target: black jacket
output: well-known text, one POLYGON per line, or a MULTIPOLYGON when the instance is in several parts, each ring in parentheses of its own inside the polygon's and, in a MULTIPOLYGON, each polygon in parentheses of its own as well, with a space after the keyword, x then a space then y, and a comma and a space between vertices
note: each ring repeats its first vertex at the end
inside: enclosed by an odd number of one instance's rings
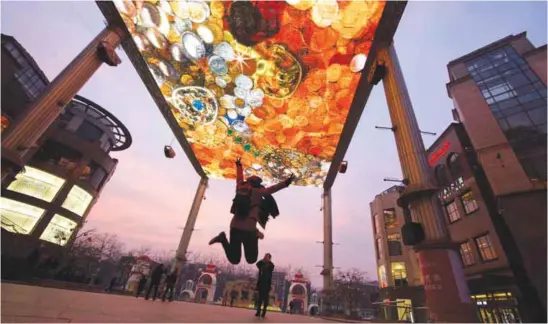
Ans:
POLYGON ((262 260, 261 260, 256 263, 256 265, 259 270, 258 278, 257 283, 257 290, 270 290, 272 282, 272 277, 275 266, 272 262, 267 263, 262 260))
POLYGON ((156 283, 160 282, 162 274, 166 271, 162 268, 161 268, 158 266, 152 271, 151 276, 151 281, 155 283, 156 283))
POLYGON ((177 280, 177 273, 170 273, 166 278, 165 284, 168 286, 174 286, 177 280))
POLYGON ((259 222, 260 226, 264 229, 266 228, 266 224, 269 220, 269 216, 271 216, 275 218, 280 214, 276 201, 272 195, 266 195, 263 199, 259 207, 259 222))

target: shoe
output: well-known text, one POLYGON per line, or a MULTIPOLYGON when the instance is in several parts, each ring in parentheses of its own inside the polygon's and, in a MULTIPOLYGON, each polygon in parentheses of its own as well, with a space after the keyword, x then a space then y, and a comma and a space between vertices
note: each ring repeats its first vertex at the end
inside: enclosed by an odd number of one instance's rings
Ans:
POLYGON ((266 315, 264 312, 262 315, 261 313, 261 318, 265 318, 265 314, 266 315))
POLYGON ((210 240, 208 244, 211 245, 215 244, 216 243, 221 243, 227 240, 225 232, 221 232, 220 234, 210 240))
POLYGON ((261 314, 257 312, 255 315, 257 317, 261 316, 259 315, 261 314))

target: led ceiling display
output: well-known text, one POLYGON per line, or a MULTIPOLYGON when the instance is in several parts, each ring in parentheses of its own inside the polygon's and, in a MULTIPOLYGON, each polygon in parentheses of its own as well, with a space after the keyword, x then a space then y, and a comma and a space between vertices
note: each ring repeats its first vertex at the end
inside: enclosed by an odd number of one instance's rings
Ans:
POLYGON ((282 1, 119 1, 115 3, 118 11, 173 114, 206 174, 213 178, 235 178, 234 160, 241 155, 246 175, 258 175, 269 183, 279 181, 292 173, 297 176, 296 184, 304 186, 322 186, 334 155, 379 22, 385 6, 385 1, 288 0, 282 1))

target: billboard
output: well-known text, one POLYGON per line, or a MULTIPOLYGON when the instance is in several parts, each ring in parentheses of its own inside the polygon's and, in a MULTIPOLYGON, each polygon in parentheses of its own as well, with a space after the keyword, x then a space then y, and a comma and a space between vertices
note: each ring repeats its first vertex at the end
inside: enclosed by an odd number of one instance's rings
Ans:
POLYGON ((234 160, 241 156, 246 176, 258 175, 268 183, 280 181, 290 174, 297 175, 296 186, 321 186, 326 178, 344 127, 380 20, 386 5, 384 1, 289 0, 284 1, 128 1, 116 0, 115 4, 117 11, 149 71, 138 71, 151 75, 197 160, 207 176, 212 178, 229 179, 235 178, 234 160))

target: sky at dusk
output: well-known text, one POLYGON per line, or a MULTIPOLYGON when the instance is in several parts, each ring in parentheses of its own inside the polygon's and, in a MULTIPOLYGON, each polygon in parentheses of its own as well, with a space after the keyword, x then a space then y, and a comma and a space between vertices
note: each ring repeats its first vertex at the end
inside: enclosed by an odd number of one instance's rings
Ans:
MULTIPOLYGON (((99 200, 89 215, 86 227, 118 235, 128 248, 148 247, 174 254, 192 202, 199 178, 178 145, 174 147, 178 154, 175 159, 165 159, 162 146, 170 143, 173 137, 166 123, 127 57, 121 53, 123 64, 114 68, 104 65, 79 93, 110 111, 127 126, 133 138, 133 144, 128 150, 112 154, 119 162, 116 172, 103 191, 99 200)), ((395 37, 395 45, 421 130, 440 133, 450 124, 452 104, 445 87, 448 80, 446 65, 449 61, 506 36, 526 31, 529 38, 536 47, 546 43, 547 2, 425 2, 411 1, 407 7, 395 37)), ((368 273, 369 278, 376 280, 375 259, 369 203, 379 193, 393 185, 382 180, 386 177, 401 178, 401 172, 393 135, 388 131, 376 130, 373 126, 391 126, 382 84, 378 86, 372 92, 346 156, 349 166, 346 174, 339 174, 333 189, 333 221, 334 265, 343 269, 358 268, 368 273)), ((96 4, 90 1, 52 2, 1 1, 1 31, 16 38, 28 51, 51 80, 104 28, 104 19, 96 4)), ((304 267, 314 285, 321 286, 321 279, 322 249, 323 231, 321 205, 321 189, 292 187, 276 194, 281 214, 276 220, 269 222, 264 240, 260 242, 260 253, 271 252, 276 264, 281 266, 304 267)), ((210 180, 189 249, 205 255, 221 255, 221 246, 208 247, 207 242, 211 237, 228 228, 231 216, 228 210, 234 194, 234 181, 210 180)), ((424 136, 426 148, 435 140, 435 136, 424 136)))

